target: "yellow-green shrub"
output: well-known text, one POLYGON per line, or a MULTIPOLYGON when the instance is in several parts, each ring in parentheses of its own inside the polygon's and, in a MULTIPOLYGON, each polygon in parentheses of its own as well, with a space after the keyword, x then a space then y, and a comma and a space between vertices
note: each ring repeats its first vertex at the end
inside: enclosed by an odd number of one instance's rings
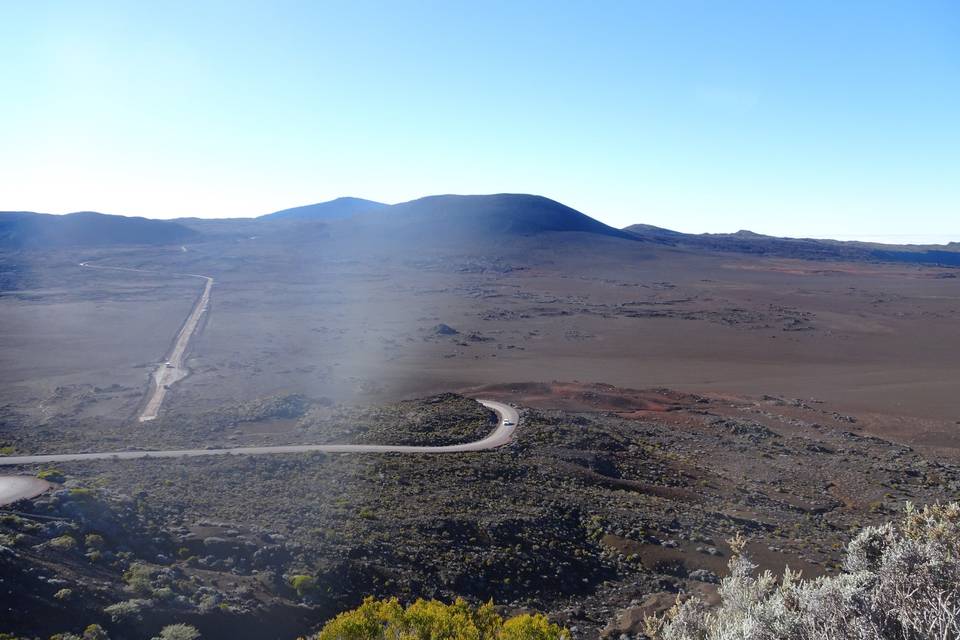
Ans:
POLYGON ((314 590, 316 586, 316 580, 313 576, 305 575, 294 575, 289 580, 290 585, 295 589, 298 595, 302 597, 314 590))
POLYGON ((540 615, 523 614, 504 621, 495 611, 492 602, 475 608, 459 597, 452 605, 433 600, 418 600, 404 609, 397 599, 381 600, 367 598, 359 608, 341 614, 327 623, 314 640, 383 640, 399 638, 441 640, 569 640, 569 632, 540 615))
POLYGON ((38 479, 46 480, 50 482, 63 483, 66 479, 64 473, 54 467, 49 469, 41 470, 37 475, 38 479))
POLYGON ((48 544, 52 547, 62 550, 74 550, 77 546, 77 542, 75 538, 70 535, 62 535, 50 540, 48 544))

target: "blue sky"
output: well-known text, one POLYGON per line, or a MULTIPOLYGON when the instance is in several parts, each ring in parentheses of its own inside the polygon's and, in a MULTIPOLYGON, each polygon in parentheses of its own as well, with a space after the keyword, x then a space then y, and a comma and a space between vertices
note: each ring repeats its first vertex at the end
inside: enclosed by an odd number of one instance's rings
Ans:
POLYGON ((687 231, 733 231, 743 228, 774 234, 905 240, 960 240, 960 5, 956 2, 404 2, 0 2, 0 208, 63 212, 85 209, 152 217, 253 215, 348 194, 395 203, 433 193, 531 192, 552 197, 618 227, 640 221, 687 231))

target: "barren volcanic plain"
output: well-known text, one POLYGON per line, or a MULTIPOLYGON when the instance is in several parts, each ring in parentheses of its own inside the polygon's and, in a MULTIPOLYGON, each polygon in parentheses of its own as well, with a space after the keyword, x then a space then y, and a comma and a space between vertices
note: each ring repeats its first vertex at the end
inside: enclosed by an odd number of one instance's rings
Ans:
POLYGON ((184 220, 176 243, 9 246, 0 252, 0 442, 8 454, 334 442, 448 444, 478 439, 492 428, 491 416, 468 398, 506 400, 522 410, 514 443, 498 451, 440 456, 384 454, 65 463, 56 470, 85 501, 62 491, 21 507, 49 517, 77 513, 75 537, 97 532, 113 547, 94 562, 68 549, 48 550, 53 536, 7 519, 3 536, 25 540, 3 559, 9 608, 35 613, 11 619, 20 631, 53 633, 78 615, 135 636, 176 620, 189 620, 214 639, 254 625, 270 638, 306 632, 367 594, 491 598, 507 607, 543 609, 587 637, 636 632, 634 612, 661 609, 678 592, 710 594, 726 568, 724 537, 745 530, 762 565, 780 571, 786 564, 813 574, 831 571, 851 529, 887 517, 905 501, 928 502, 956 497, 960 482, 960 270, 941 261, 884 260, 831 248, 822 255, 689 242, 611 229, 556 203, 523 195, 410 203, 332 219, 184 220), (138 422, 152 377, 204 288, 203 280, 174 274, 198 274, 214 278, 208 307, 186 351, 188 377, 170 386, 157 420, 138 422), (29 567, 38 567, 90 595, 67 616, 54 614, 65 606, 29 567), (147 568, 153 591, 169 589, 183 600, 131 593, 119 577, 134 564, 147 568), (137 597, 153 603, 135 622, 101 613, 112 602, 137 597), (324 588, 304 595, 289 588, 291 574, 313 575, 324 588), (83 269, 80 262, 156 273, 83 269))

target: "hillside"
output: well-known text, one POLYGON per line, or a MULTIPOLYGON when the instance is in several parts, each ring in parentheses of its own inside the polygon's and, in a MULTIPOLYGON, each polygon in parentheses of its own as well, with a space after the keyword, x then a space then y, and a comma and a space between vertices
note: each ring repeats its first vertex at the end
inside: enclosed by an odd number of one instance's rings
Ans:
POLYGON ((0 247, 7 249, 42 249, 72 247, 97 247, 123 245, 158 245, 179 243, 191 240, 197 236, 196 232, 176 222, 104 214, 93 212, 81 212, 64 215, 54 215, 29 212, 0 212, 0 247))
POLYGON ((526 236, 549 232, 579 232, 633 240, 633 235, 604 224, 576 210, 553 200, 541 196, 522 194, 496 194, 492 195, 444 195, 430 196, 388 207, 376 213, 356 219, 358 229, 374 226, 381 231, 402 237, 425 237, 454 239, 487 238, 502 236, 526 236))
MULTIPOLYGON (((50 493, 15 507, 19 514, 0 518, 1 566, 7 607, 0 631, 31 639, 100 624, 114 640, 152 638, 163 626, 180 622, 196 626, 205 640, 306 637, 340 612, 356 608, 365 596, 396 597, 406 604, 427 597, 450 603, 463 596, 476 605, 493 599, 502 615, 541 611, 582 639, 638 637, 643 615, 671 607, 680 594, 717 602, 717 587, 738 549, 728 541, 739 532, 750 537, 746 552, 761 569, 781 573, 786 565, 808 578, 840 574, 844 547, 862 526, 883 524, 908 500, 924 505, 949 500, 960 482, 960 465, 924 457, 916 450, 861 432, 860 416, 836 416, 821 405, 784 397, 738 398, 575 384, 503 383, 477 391, 519 404, 523 415, 513 443, 501 449, 461 455, 319 454, 171 460, 99 460, 20 469, 20 473, 43 475, 56 485, 50 493)), ((483 409, 461 395, 442 394, 389 404, 353 406, 289 397, 259 398, 256 403, 224 404, 208 415, 181 414, 151 427, 149 437, 196 437, 212 443, 239 425, 274 424, 280 416, 298 425, 283 438, 419 442, 425 433, 451 438, 490 425, 483 409)))
POLYGON ((802 238, 786 238, 759 234, 744 230, 727 234, 689 234, 644 224, 636 224, 627 227, 623 230, 639 239, 692 250, 728 252, 755 255, 764 255, 813 260, 839 260, 900 262, 960 266, 960 245, 953 243, 946 245, 894 245, 860 242, 845 242, 834 240, 802 238))

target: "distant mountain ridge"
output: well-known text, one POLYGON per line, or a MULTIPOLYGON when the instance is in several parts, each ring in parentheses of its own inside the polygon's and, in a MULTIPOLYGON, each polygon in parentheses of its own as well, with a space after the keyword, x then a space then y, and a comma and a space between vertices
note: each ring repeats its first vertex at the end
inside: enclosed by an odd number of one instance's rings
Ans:
POLYGON ((197 238, 198 233, 177 222, 86 212, 57 215, 28 212, 0 212, 0 247, 12 249, 42 249, 72 247, 91 247, 121 245, 157 245, 181 243, 197 238))
POLYGON ((84 212, 56 215, 27 212, 0 212, 0 248, 8 249, 180 244, 186 242, 250 241, 302 246, 330 239, 358 249, 404 251, 443 246, 464 251, 478 243, 499 244, 510 238, 562 233, 572 242, 579 242, 578 238, 599 237, 659 245, 694 252, 717 252, 814 260, 878 261, 960 266, 960 243, 935 246, 887 245, 872 243, 768 236, 744 230, 726 234, 689 234, 641 223, 618 230, 559 202, 538 195, 504 193, 487 195, 433 195, 393 205, 352 197, 285 209, 255 218, 158 220, 84 212))
POLYGON ((765 235, 746 230, 725 234, 689 234, 644 224, 634 224, 623 229, 638 239, 686 249, 815 260, 839 260, 901 262, 960 266, 960 243, 953 242, 946 245, 888 245, 866 242, 803 238, 787 238, 765 235))

